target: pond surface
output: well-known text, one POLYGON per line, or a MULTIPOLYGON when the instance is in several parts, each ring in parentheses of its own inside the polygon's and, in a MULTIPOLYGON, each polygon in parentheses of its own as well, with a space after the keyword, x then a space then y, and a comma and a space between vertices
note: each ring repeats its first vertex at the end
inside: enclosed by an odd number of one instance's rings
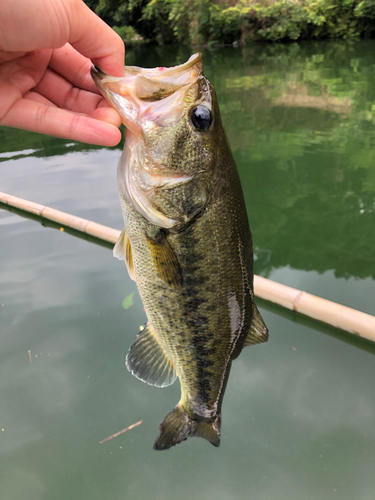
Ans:
MULTIPOLYGON (((222 442, 218 450, 202 439, 191 439, 164 453, 151 450, 160 422, 179 399, 179 384, 162 390, 140 383, 124 368, 124 356, 145 318, 135 284, 129 279, 124 265, 112 257, 110 249, 21 217, 0 206, 0 498, 4 500, 56 500, 183 499, 228 500, 375 499, 375 345, 258 300, 259 307, 270 331, 270 342, 245 350, 233 365, 223 405, 222 442), (103 444, 98 442, 140 420, 144 423, 103 444)), ((225 126, 241 176, 254 240, 256 273, 375 315, 375 42, 313 43, 203 51, 206 74, 217 90, 225 126)), ((0 190, 122 230, 122 218, 116 187, 116 166, 122 147, 106 149, 0 127, 0 190)), ((192 52, 188 49, 160 48, 127 52, 127 64, 166 66, 184 62, 192 52)))

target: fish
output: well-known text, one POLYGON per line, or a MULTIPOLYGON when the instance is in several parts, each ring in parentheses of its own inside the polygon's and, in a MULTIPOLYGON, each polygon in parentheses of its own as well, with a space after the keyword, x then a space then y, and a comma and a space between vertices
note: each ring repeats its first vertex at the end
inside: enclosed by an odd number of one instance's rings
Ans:
POLYGON ((159 425, 159 434, 154 445, 155 450, 166 450, 192 436, 204 438, 215 446, 219 446, 221 437, 221 407, 232 363, 246 346, 268 341, 268 330, 254 302, 252 239, 239 175, 221 119, 217 96, 213 87, 204 74, 202 55, 196 52, 186 63, 174 67, 143 68, 126 65, 124 77, 112 77, 93 65, 91 74, 101 93, 120 114, 126 127, 125 144, 118 166, 117 181, 125 227, 114 248, 114 256, 125 261, 129 276, 136 282, 147 317, 146 325, 137 335, 126 356, 126 366, 133 375, 145 383, 158 387, 167 387, 179 379, 181 390, 181 399, 159 425))

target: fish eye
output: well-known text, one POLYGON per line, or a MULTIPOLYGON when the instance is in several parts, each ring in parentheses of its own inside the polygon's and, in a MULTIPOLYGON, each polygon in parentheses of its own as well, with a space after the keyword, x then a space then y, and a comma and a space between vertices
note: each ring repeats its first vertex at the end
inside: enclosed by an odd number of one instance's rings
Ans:
POLYGON ((212 124, 213 120, 212 114, 210 110, 206 106, 198 105, 191 110, 190 115, 190 120, 193 125, 197 130, 202 131, 209 129, 212 124))

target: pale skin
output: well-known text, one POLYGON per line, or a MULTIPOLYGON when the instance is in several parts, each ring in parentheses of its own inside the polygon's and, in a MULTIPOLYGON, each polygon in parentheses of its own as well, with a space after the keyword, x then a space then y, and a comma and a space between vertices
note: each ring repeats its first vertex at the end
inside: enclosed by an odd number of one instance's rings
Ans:
POLYGON ((118 35, 86 6, 82 0, 0 0, 0 125, 24 129, 67 139, 106 146, 114 146, 121 140, 121 134, 118 128, 122 122, 119 114, 105 102, 91 79, 90 68, 93 63, 106 73, 116 76, 124 76, 124 44, 118 35))

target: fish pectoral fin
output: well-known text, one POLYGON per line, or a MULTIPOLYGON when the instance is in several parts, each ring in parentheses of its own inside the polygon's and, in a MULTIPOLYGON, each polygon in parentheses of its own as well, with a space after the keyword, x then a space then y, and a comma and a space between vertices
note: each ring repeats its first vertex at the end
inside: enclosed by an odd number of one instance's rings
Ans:
POLYGON ((162 279, 165 283, 174 288, 178 289, 182 287, 182 274, 177 257, 166 238, 165 231, 159 231, 156 236, 152 238, 146 235, 147 241, 152 257, 155 268, 160 279, 162 279))
POLYGON ((125 229, 121 233, 117 242, 113 250, 113 256, 120 260, 124 260, 130 277, 135 282, 135 277, 133 263, 131 243, 125 229))
POLYGON ((255 303, 254 304, 253 318, 251 323, 249 332, 245 340, 244 347, 268 341, 268 329, 265 324, 263 320, 255 303))
POLYGON ((124 260, 125 256, 125 241, 126 233, 125 229, 123 229, 113 249, 113 256, 116 258, 120 260, 124 260))
POLYGON ((131 346, 126 357, 126 366, 131 373, 139 379, 148 384, 158 387, 165 387, 171 385, 176 380, 177 376, 175 368, 172 362, 164 350, 157 337, 151 325, 147 324, 144 330, 140 331, 137 337, 131 346))

